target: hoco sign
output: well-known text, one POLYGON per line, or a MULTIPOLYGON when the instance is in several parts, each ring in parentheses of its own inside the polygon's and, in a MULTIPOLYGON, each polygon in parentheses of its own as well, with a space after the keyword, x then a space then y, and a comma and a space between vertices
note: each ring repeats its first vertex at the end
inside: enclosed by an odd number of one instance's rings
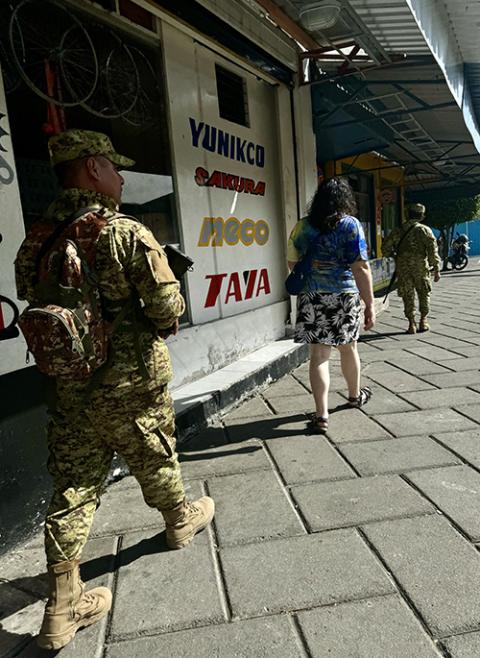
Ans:
POLYGON ((236 136, 204 122, 198 122, 193 118, 189 117, 192 141, 192 146, 196 148, 201 148, 239 162, 247 163, 251 165, 263 168, 265 164, 265 150, 263 146, 236 136))

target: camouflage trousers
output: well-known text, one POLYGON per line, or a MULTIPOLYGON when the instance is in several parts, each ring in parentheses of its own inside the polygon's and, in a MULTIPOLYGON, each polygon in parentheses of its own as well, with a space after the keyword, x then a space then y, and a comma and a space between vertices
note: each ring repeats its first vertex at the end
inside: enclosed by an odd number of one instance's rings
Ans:
POLYGON ((88 538, 95 511, 99 504, 102 488, 115 451, 122 456, 140 485, 146 504, 159 510, 170 510, 184 499, 184 487, 176 452, 175 425, 173 402, 166 386, 152 390, 145 386, 114 387, 99 386, 88 399, 84 395, 84 386, 58 382, 57 387, 55 409, 52 413, 48 429, 49 460, 48 468, 53 480, 53 493, 47 513, 45 525, 45 546, 48 565, 79 558, 88 538))
POLYGON ((421 317, 427 316, 430 310, 430 298, 432 287, 431 278, 428 272, 424 273, 406 272, 398 270, 398 295, 403 298, 404 309, 404 313, 407 319, 413 320, 415 315, 415 292, 418 297, 418 304, 421 317))

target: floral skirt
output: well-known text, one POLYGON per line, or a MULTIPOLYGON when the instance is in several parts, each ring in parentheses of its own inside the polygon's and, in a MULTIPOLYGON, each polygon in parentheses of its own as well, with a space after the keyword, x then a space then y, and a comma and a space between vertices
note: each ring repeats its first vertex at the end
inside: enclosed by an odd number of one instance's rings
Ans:
POLYGON ((347 344, 358 340, 360 331, 361 311, 360 297, 358 293, 333 293, 311 292, 298 295, 297 300, 297 315, 294 342, 299 343, 317 343, 334 346, 347 344))

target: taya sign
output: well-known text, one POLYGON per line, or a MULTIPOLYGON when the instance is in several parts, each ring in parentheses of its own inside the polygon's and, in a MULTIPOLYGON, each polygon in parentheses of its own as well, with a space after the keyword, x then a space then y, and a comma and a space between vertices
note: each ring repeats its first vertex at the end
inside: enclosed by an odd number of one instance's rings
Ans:
POLYGON ((255 180, 216 170, 210 175, 208 171, 202 167, 197 167, 195 173, 194 179, 197 185, 201 186, 214 187, 234 191, 264 196, 266 184, 262 181, 255 182, 255 180))
POLYGON ((198 122, 190 116, 189 120, 192 140, 192 146, 196 148, 202 148, 210 152, 218 154, 236 161, 250 164, 259 167, 264 167, 265 163, 265 150, 263 146, 241 138, 210 125, 203 122, 198 122))
POLYGON ((209 287, 204 308, 214 307, 221 294, 225 292, 225 297, 222 296, 224 303, 228 304, 232 299, 236 302, 244 301, 258 296, 262 293, 268 295, 271 291, 267 268, 258 270, 256 269, 243 272, 243 286, 238 272, 234 272, 229 275, 226 273, 207 275, 205 278, 210 280, 209 287))
POLYGON ((248 218, 240 222, 235 216, 225 220, 221 217, 205 217, 203 223, 198 243, 198 247, 215 246, 213 247, 223 246, 224 242, 228 245, 235 245, 241 242, 244 246, 249 246, 255 243, 261 246, 265 245, 269 237, 269 227, 266 221, 262 220, 256 221, 248 218))

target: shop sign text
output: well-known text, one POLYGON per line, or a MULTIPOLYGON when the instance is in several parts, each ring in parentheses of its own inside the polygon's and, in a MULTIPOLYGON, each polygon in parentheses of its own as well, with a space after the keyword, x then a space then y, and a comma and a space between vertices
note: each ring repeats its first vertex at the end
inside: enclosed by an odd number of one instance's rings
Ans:
POLYGON ((234 160, 259 167, 264 167, 265 161, 265 149, 263 146, 228 133, 214 126, 202 122, 198 122, 190 116, 189 120, 192 140, 192 146, 196 148, 203 148, 209 152, 216 153, 234 160))
MULTIPOLYGON (((0 157, 0 184, 7 185, 11 184, 14 179, 14 172, 12 168, 6 160, 1 154, 0 157)), ((0 125, 0 139, 8 134, 0 125)), ((7 150, 0 142, 0 151, 7 152, 7 150)), ((4 113, 0 112, 0 121, 6 116, 4 113)))
POLYGON ((210 175, 208 171, 202 167, 197 167, 194 179, 197 185, 201 186, 214 187, 244 193, 264 196, 266 184, 263 180, 256 182, 251 179, 216 170, 210 175))
POLYGON ((262 220, 255 221, 247 218, 241 221, 234 217, 225 220, 221 217, 205 217, 202 226, 198 243, 199 247, 211 246, 216 247, 223 246, 224 242, 228 245, 235 245, 241 242, 244 246, 249 246, 255 243, 261 246, 265 245, 269 238, 269 227, 266 221, 262 220))
POLYGON ((210 281, 204 308, 214 307, 220 297, 226 305, 231 301, 238 302, 248 300, 263 294, 268 295, 271 291, 267 268, 258 270, 256 269, 243 272, 243 284, 238 272, 207 275, 205 278, 210 281))

